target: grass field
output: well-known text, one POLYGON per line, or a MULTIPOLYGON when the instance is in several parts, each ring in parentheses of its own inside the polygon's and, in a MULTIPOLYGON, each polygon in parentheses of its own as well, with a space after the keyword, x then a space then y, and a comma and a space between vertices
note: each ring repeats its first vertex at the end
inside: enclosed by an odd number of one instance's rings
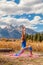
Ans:
MULTIPOLYGON (((0 65, 43 65, 43 56, 41 56, 37 58, 26 57, 22 57, 16 58, 10 56, 6 56, 6 54, 11 54, 9 53, 0 53, 0 65)), ((36 51, 35 53, 37 53, 36 51)), ((14 53, 14 52, 13 51, 13 53, 14 53)), ((25 51, 25 53, 26 53, 26 52, 25 51)))
MULTIPOLYGON (((27 58, 23 57, 15 58, 14 57, 6 56, 7 53, 8 55, 12 53, 16 53, 17 51, 21 49, 21 40, 11 40, 13 41, 9 40, 11 41, 7 40, 7 42, 5 38, 4 40, 0 40, 0 48, 11 48, 15 51, 8 53, 10 52, 0 52, 0 65, 43 65, 43 56, 37 57, 39 58, 26 57, 27 58)), ((27 44, 27 46, 31 45, 33 49, 33 51, 36 51, 32 53, 35 53, 40 54, 38 53, 43 54, 42 50, 43 52, 43 42, 34 42, 36 41, 33 42, 28 40, 26 44, 27 44)), ((28 53, 28 51, 23 52, 26 53, 28 53)))
MULTIPOLYGON (((1 42, 0 40, 0 48, 11 48, 15 51, 16 50, 20 50, 21 48, 21 40, 17 40, 13 41, 9 40, 11 41, 7 40, 6 42, 6 40, 2 40, 1 42)), ((41 42, 34 42, 36 41, 33 42, 28 40, 26 43, 26 47, 27 46, 31 45, 34 51, 43 51, 43 41, 41 42)))

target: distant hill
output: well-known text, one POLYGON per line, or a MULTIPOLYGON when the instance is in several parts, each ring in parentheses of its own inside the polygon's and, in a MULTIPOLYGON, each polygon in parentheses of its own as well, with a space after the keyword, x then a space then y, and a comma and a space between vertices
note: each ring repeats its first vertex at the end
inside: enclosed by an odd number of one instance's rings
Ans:
MULTIPOLYGON (((21 36, 21 29, 22 25, 20 26, 15 26, 15 27, 11 25, 9 25, 4 28, 2 29, 0 26, 0 38, 4 38, 2 37, 7 38, 20 38, 21 36)), ((31 30, 33 29, 26 28, 26 34, 35 34, 36 32, 37 31, 31 30)))

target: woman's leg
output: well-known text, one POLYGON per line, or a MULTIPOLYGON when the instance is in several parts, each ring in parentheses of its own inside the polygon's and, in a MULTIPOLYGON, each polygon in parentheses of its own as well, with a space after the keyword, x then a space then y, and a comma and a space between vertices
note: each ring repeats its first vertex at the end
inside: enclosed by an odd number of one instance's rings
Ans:
POLYGON ((30 56, 34 55, 32 53, 32 47, 30 45, 29 50, 30 52, 30 56))

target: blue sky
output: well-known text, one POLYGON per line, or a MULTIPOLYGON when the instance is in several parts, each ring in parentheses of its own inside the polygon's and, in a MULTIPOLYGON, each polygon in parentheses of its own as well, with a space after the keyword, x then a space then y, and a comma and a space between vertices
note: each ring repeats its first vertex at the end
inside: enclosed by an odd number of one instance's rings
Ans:
POLYGON ((32 29, 38 32, 39 32, 43 31, 43 0, 0 0, 0 5, 1 3, 0 8, 0 27, 4 28, 6 26, 10 24, 14 25, 12 26, 19 25, 23 25, 28 28, 32 29))
MULTIPOLYGON (((20 2, 20 0, 14 0, 12 1, 14 2, 17 4, 21 3, 20 2)), ((6 1, 11 1, 13 0, 8 0, 6 1)))

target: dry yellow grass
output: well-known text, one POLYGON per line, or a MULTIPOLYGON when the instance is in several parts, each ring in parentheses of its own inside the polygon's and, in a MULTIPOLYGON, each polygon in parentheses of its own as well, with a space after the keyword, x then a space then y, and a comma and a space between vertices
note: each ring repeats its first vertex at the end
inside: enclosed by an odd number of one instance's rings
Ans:
POLYGON ((43 51, 43 42, 37 42, 33 41, 35 42, 27 41, 27 46, 30 45, 31 45, 34 51, 43 51))
POLYGON ((9 41, 4 40, 0 41, 0 48, 12 48, 13 50, 17 50, 18 49, 19 50, 20 49, 20 45, 21 41, 18 40, 14 41, 9 41))
MULTIPOLYGON (((21 46, 21 40, 20 39, 15 41, 11 41, 1 40, 0 43, 0 48, 12 48, 14 50, 20 50, 21 46)), ((43 51, 43 42, 32 42, 28 40, 26 44, 27 44, 27 46, 31 45, 34 51, 43 51)))
MULTIPOLYGON (((43 65, 43 56, 40 56, 39 58, 31 58, 31 57, 26 57, 25 59, 24 57, 20 57, 20 58, 14 58, 14 57, 6 56, 6 53, 5 53, 4 52, 2 53, 0 52, 0 65, 43 65)), ((11 41, 8 40, 7 42, 6 40, 2 40, 0 41, 0 48, 13 48, 13 50, 20 50, 21 47, 21 40, 11 41)), ((28 47, 30 45, 32 46, 33 50, 35 50, 35 51, 43 51, 43 42, 40 43, 40 42, 35 42, 36 41, 32 42, 28 40, 26 44, 27 44, 28 47)), ((7 52, 7 54, 9 54, 9 52, 7 52)), ((13 52, 14 54, 15 52, 13 52)), ((38 54, 39 52, 37 52, 38 54)), ((25 52, 25 53, 27 53, 25 52)), ((11 52, 12 53, 12 52, 11 52)), ((34 52, 35 53, 35 52, 34 52)), ((41 52, 40 53, 41 53, 41 52)))

